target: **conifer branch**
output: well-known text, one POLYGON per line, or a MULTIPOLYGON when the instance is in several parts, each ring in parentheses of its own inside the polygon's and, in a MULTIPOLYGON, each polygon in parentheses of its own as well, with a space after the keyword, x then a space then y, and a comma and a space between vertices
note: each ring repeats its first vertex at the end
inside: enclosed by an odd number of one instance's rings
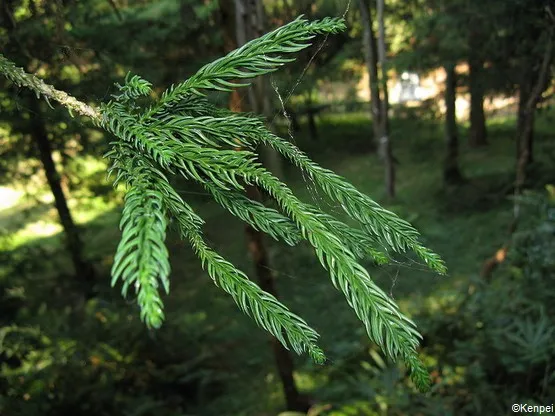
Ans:
POLYGON ((112 270, 112 287, 119 280, 123 281, 122 295, 126 296, 128 287, 133 284, 138 296, 138 303, 141 309, 141 317, 149 327, 156 328, 160 327, 164 318, 163 310, 163 303, 158 293, 159 283, 163 286, 166 293, 169 293, 169 275, 170 271, 169 256, 165 243, 166 217, 161 195, 147 186, 151 178, 144 177, 135 179, 125 198, 125 204, 120 225, 122 232, 122 237, 117 249, 112 270))
POLYGON ((292 347, 296 353, 301 354, 306 351, 317 363, 323 363, 325 359, 324 353, 317 345, 318 333, 309 326, 303 319, 292 313, 272 295, 264 291, 255 283, 248 279, 246 275, 232 264, 208 247, 203 238, 199 224, 202 221, 186 203, 176 204, 169 203, 169 208, 177 220, 182 237, 189 240, 191 245, 201 261, 202 266, 208 273, 216 285, 232 296, 239 308, 246 314, 255 320, 258 325, 272 334, 288 349, 292 347), (192 222, 189 217, 197 217, 192 222))
MULTIPOLYGON (((366 327, 369 336, 375 342, 393 359, 402 356, 416 378, 423 374, 422 365, 416 358, 419 335, 414 324, 400 313, 397 306, 371 279, 367 272, 355 259, 361 256, 361 246, 352 242, 354 238, 340 239, 343 234, 349 234, 349 228, 297 200, 289 189, 259 164, 255 154, 249 151, 234 151, 207 149, 190 143, 182 143, 178 146, 166 138, 159 137, 155 148, 147 154, 156 164, 159 160, 158 154, 167 154, 170 161, 175 161, 165 167, 175 169, 182 174, 203 184, 209 183, 202 177, 227 177, 226 182, 233 182, 237 189, 241 189, 237 179, 260 186, 272 195, 286 214, 295 222, 303 238, 309 241, 314 248, 322 266, 328 270, 334 286, 343 292, 349 304, 366 327), (179 153, 190 163, 186 166, 180 161, 179 153), (194 158, 187 155, 193 148, 196 152, 194 158), (349 248, 354 248, 356 252, 352 252, 349 248)), ((382 236, 393 214, 388 217, 374 219, 375 225, 372 231, 375 236, 382 236)), ((332 176, 335 182, 327 185, 328 189, 338 186, 344 186, 349 197, 361 195, 338 176, 332 176)), ((364 225, 364 216, 371 206, 354 206, 354 217, 364 225)), ((399 222, 403 225, 407 224, 412 233, 405 231, 410 238, 418 234, 408 223, 399 222)), ((127 141, 144 148, 140 141, 125 136, 127 141)), ((214 189, 220 188, 229 191, 225 184, 214 182, 214 189)), ((379 257, 379 252, 374 251, 379 263, 387 260, 384 256, 379 257)), ((393 238, 385 241, 395 249, 393 238)), ((423 378, 415 380, 416 385, 424 383, 423 378)), ((372 201, 382 212, 388 212, 372 201)), ((119 129, 113 131, 128 132, 125 128, 119 129)), ((202 256, 202 251, 197 250, 197 255, 202 256)), ((148 131, 148 124, 141 127, 148 131)), ((314 168, 311 164, 307 163, 308 168, 314 168)), ((267 131, 263 137, 270 137, 267 131)), ((191 239, 191 235, 189 231, 186 235, 191 239)), ((306 160, 298 157, 294 160, 306 160)), ((352 235, 357 236, 356 230, 352 235)))
POLYGON ((379 239, 381 244, 399 252, 404 252, 409 249, 413 250, 430 268, 441 274, 446 274, 446 268, 439 256, 423 246, 418 241, 419 233, 406 221, 382 207, 368 196, 360 192, 343 178, 331 171, 321 167, 312 161, 299 149, 291 143, 270 134, 262 134, 258 136, 261 142, 270 145, 308 174, 332 200, 339 202, 344 211, 353 219, 360 223, 365 231, 379 239))
POLYGON ((216 285, 232 296, 234 300, 241 310, 255 320, 257 324, 273 335, 288 349, 292 347, 297 354, 307 351, 314 361, 322 364, 325 360, 324 352, 317 346, 318 334, 303 320, 292 313, 272 295, 262 290, 243 273, 207 246, 199 233, 192 229, 187 224, 179 223, 185 225, 182 231, 189 240, 193 248, 201 260, 203 266, 216 285))
MULTIPOLYGON (((208 247, 201 236, 201 228, 204 222, 184 200, 176 193, 162 173, 157 170, 152 164, 139 157, 129 143, 119 143, 107 156, 115 162, 111 169, 119 169, 122 174, 121 178, 130 188, 126 198, 132 198, 133 203, 148 202, 149 198, 155 198, 159 216, 168 211, 176 219, 182 236, 189 240, 214 283, 230 294, 242 311, 253 318, 256 323, 276 337, 287 348, 292 347, 297 353, 308 352, 315 361, 323 362, 325 358, 323 353, 316 343, 318 335, 304 320, 292 313, 273 296, 263 291, 244 274, 208 247), (142 177, 150 178, 148 190, 140 187, 142 177), (125 166, 116 164, 125 158, 132 163, 125 166), (144 197, 135 196, 135 191, 144 197)), ((131 231, 127 233, 125 227, 133 211, 127 211, 127 203, 122 218, 124 233, 115 259, 112 285, 119 278, 121 269, 128 270, 140 255, 141 251, 160 253, 159 244, 155 238, 134 240, 132 231, 137 227, 131 227, 131 231), (134 243, 139 246, 138 254, 133 257, 133 253, 127 254, 125 248, 134 243), (149 251, 147 247, 139 245, 145 241, 153 246, 149 251)), ((163 319, 162 304, 158 297, 157 286, 154 276, 147 274, 147 283, 153 283, 145 287, 144 293, 139 291, 139 304, 141 308, 141 316, 150 327, 158 327, 163 319)), ((270 210, 261 204, 256 205, 254 200, 252 204, 236 207, 231 205, 230 210, 243 209, 258 216, 267 215, 270 210)), ((274 216, 278 221, 276 225, 288 220, 275 211, 266 218, 258 218, 263 224, 274 216)), ((140 281, 137 277, 128 277, 124 275, 124 285, 122 292, 125 296, 129 283, 140 281)), ((164 274, 160 277, 166 291, 170 288, 166 279, 169 269, 169 265, 162 267, 164 274)), ((137 206, 133 206, 136 215, 135 220, 144 218, 137 206)), ((277 233, 284 233, 274 224, 277 233)), ((215 190, 215 186, 207 185, 209 189, 215 190)), ((144 227, 148 232, 150 223, 144 227)), ((156 266, 156 262, 152 260, 151 265, 156 266)), ((216 191, 225 195, 226 191, 216 191)), ((294 238, 285 234, 284 238, 294 238)), ((163 260, 168 258, 164 252, 163 260)))
MULTIPOLYGON (((415 358, 420 336, 416 330, 415 324, 400 313, 397 306, 371 279, 366 270, 356 260, 356 255, 347 248, 342 240, 327 227, 315 210, 299 201, 288 188, 257 163, 248 164, 248 160, 239 165, 227 165, 227 170, 243 177, 247 181, 254 183, 270 193, 287 215, 293 219, 302 235, 314 248, 322 266, 329 271, 333 285, 345 295, 349 304, 364 324, 371 339, 383 349, 390 358, 403 357, 415 375, 421 375, 422 364, 415 358)), ((418 384, 423 380, 414 380, 418 384)), ((213 162, 207 161, 207 166, 213 162)))
POLYGON ((26 73, 22 68, 18 67, 13 63, 0 54, 0 72, 7 78, 19 87, 25 87, 31 89, 36 95, 38 99, 41 96, 47 100, 53 100, 58 102, 68 109, 70 113, 75 112, 81 115, 89 117, 94 120, 100 119, 100 114, 97 109, 82 102, 71 96, 65 92, 56 89, 39 78, 31 74, 26 73))
POLYGON ((306 240, 311 244, 322 266, 328 271, 333 285, 344 294, 348 303, 365 326, 369 336, 391 358, 404 360, 416 385, 425 390, 429 384, 429 377, 417 354, 420 336, 414 323, 402 314, 393 300, 375 284, 359 260, 369 255, 377 265, 390 261, 388 252, 412 250, 432 269, 444 274, 446 268, 439 257, 419 243, 419 234, 411 225, 363 194, 343 178, 313 162, 295 146, 269 132, 261 119, 248 115, 239 115, 211 105, 200 91, 207 89, 226 91, 249 84, 234 80, 246 80, 275 71, 295 58, 283 56, 303 50, 315 35, 337 32, 346 28, 342 19, 328 19, 312 22, 299 18, 293 22, 248 43, 224 57, 204 66, 188 80, 171 87, 149 109, 143 109, 138 100, 151 94, 152 84, 136 75, 128 75, 113 100, 97 109, 81 102, 25 72, 0 55, 0 72, 17 85, 31 89, 48 100, 56 100, 70 110, 92 118, 94 123, 116 137, 105 156, 111 163, 108 173, 115 175, 114 184, 125 183, 128 188, 121 220, 122 235, 112 269, 112 284, 122 281, 122 292, 125 296, 131 284, 135 288, 143 320, 151 327, 160 327, 164 317, 160 286, 168 293, 170 268, 165 241, 166 228, 171 221, 176 221, 182 238, 190 243, 211 279, 234 299, 240 309, 277 338, 285 346, 299 353, 307 351, 318 363, 325 359, 317 344, 318 334, 302 320, 208 246, 202 236, 203 219, 186 203, 170 184, 168 174, 178 174, 201 184, 223 208, 255 228, 291 245, 306 240), (338 202, 357 225, 353 227, 311 205, 301 202, 290 189, 261 165, 254 150, 261 144, 270 145, 307 174, 333 201, 338 202), (277 203, 280 211, 270 208, 248 198, 244 193, 244 184, 254 184, 268 192, 277 203))
POLYGON ((257 201, 252 200, 248 198, 243 194, 236 191, 232 191, 224 190, 210 184, 206 183, 204 185, 218 203, 232 214, 252 226, 255 230, 264 232, 279 241, 284 241, 289 245, 294 246, 303 239, 292 220, 275 210, 267 207, 257 201))
POLYGON ((301 16, 292 22, 247 43, 241 47, 199 69, 197 73, 182 83, 170 87, 162 96, 158 103, 146 113, 147 117, 180 101, 184 96, 192 94, 202 95, 199 90, 206 89, 224 91, 230 91, 234 88, 247 86, 251 83, 235 83, 235 79, 250 79, 276 71, 283 65, 296 59, 283 57, 279 54, 290 54, 295 53, 311 45, 310 41, 315 35, 338 33, 346 29, 343 19, 335 18, 326 18, 322 20, 310 22, 301 16))

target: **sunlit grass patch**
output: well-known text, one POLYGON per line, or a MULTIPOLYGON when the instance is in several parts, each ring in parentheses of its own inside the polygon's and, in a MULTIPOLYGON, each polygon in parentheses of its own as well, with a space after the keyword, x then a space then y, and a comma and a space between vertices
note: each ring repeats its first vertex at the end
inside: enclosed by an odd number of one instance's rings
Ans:
MULTIPOLYGON (((53 194, 45 183, 43 178, 41 183, 24 184, 15 183, 11 186, 0 187, 0 227, 11 237, 10 249, 14 249, 29 243, 38 241, 43 238, 56 236, 63 232, 55 207, 53 194)), ((119 206, 124 185, 114 189, 106 177, 107 164, 103 159, 87 156, 83 156, 72 160, 68 168, 68 174, 73 182, 69 190, 65 188, 67 203, 76 224, 83 226, 115 210, 119 206)))

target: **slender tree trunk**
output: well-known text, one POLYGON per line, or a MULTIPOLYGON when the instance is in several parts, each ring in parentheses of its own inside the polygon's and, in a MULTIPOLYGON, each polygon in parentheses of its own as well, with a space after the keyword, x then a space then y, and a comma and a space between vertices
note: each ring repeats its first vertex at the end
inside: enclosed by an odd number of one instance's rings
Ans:
POLYGON ((392 151, 391 141, 389 135, 389 123, 388 110, 389 108, 387 82, 387 64, 386 55, 385 32, 384 16, 385 0, 377 0, 377 11, 379 27, 378 57, 380 65, 382 97, 381 98, 381 111, 380 138, 380 152, 384 162, 385 170, 385 184, 387 196, 391 199, 395 197, 395 168, 392 151))
MULTIPOLYGON (((91 263, 86 260, 83 253, 83 245, 78 228, 74 222, 63 190, 61 177, 52 158, 52 150, 48 136, 45 122, 41 112, 40 102, 34 97, 30 97, 29 102, 30 107, 35 114, 31 117, 30 126, 30 133, 37 146, 47 181, 54 197, 54 203, 63 229, 67 249, 70 254, 73 266, 75 270, 76 281, 80 285, 77 289, 80 295, 79 305, 83 299, 82 294, 86 298, 94 297, 95 271, 91 263)), ((6 27, 9 39, 13 42, 16 26, 16 21, 13 16, 15 0, 7 0, 0 3, 0 26, 6 27)), ((15 42, 24 54, 30 57, 28 51, 16 40, 15 42)), ((31 12, 36 15, 36 6, 31 1, 31 12)))
POLYGON ((551 67, 553 62, 554 52, 554 39, 555 26, 551 26, 546 35, 546 49, 540 63, 538 62, 537 70, 531 69, 536 66, 533 64, 526 65, 521 74, 521 80, 519 84, 519 102, 517 128, 517 179, 516 183, 517 193, 523 187, 527 167, 533 160, 534 124, 537 106, 540 101, 542 94, 551 82, 551 67))
MULTIPOLYGON (((284 347, 275 337, 271 337, 270 340, 277 368, 281 382, 286 402, 287 409, 294 411, 307 412, 310 407, 309 400, 300 394, 298 390, 293 376, 294 370, 294 363, 290 353, 284 347)), ((249 252, 253 260, 258 281, 261 288, 277 297, 277 290, 275 286, 275 279, 269 266, 269 261, 268 254, 266 250, 262 233, 247 225, 246 230, 249 252)), ((261 196, 257 187, 250 185, 247 189, 247 196, 254 200, 261 201, 261 196)))
MULTIPOLYGON (((493 271, 504 261, 509 248, 511 244, 513 235, 518 226, 520 215, 520 204, 518 197, 522 194, 527 177, 527 169, 531 155, 530 154, 532 144, 535 112, 542 94, 548 86, 551 79, 550 72, 550 66, 553 60, 553 53, 554 45, 553 38, 555 30, 555 26, 551 26, 547 33, 547 38, 546 47, 540 67, 538 71, 530 71, 530 76, 534 81, 529 80, 524 75, 523 82, 531 82, 520 92, 519 103, 519 108, 517 132, 517 156, 515 186, 514 192, 515 200, 513 211, 513 219, 509 227, 509 235, 506 243, 492 256, 484 262, 481 273, 482 278, 489 281, 491 279, 493 271)), ((529 71, 524 70, 523 75, 529 71)))
MULTIPOLYGON (((252 12, 257 10, 257 3, 250 3, 246 0, 235 0, 235 9, 229 1, 221 1, 220 6, 222 15, 225 44, 227 51, 233 49, 236 44, 241 45, 248 41, 249 37, 247 31, 248 27, 246 17, 250 17, 252 12), (232 17, 233 13, 235 17, 235 30, 233 30, 232 17)), ((285 397, 287 409, 289 410, 306 412, 309 407, 309 403, 298 391, 293 375, 294 371, 294 363, 289 351, 272 336, 270 340, 272 347, 273 353, 285 397)), ((246 232, 248 249, 254 264, 256 275, 262 289, 277 296, 277 291, 275 287, 274 277, 271 272, 268 254, 264 243, 263 234, 249 226, 246 226, 246 232)), ((244 111, 243 104, 237 91, 233 90, 230 99, 230 110, 235 111, 244 111)), ((259 189, 254 186, 247 186, 247 195, 252 199, 260 201, 261 197, 259 189)), ((252 105, 256 105, 257 96, 253 93, 250 97, 252 105)))
POLYGON ((444 182, 447 184, 459 184, 462 180, 462 176, 460 172, 458 161, 459 146, 458 139, 458 133, 456 117, 456 92, 457 82, 455 64, 449 64, 444 67, 446 74, 445 97, 446 112, 445 117, 445 129, 446 151, 446 155, 444 163, 444 182))
POLYGON ((81 283, 85 286, 84 290, 87 296, 91 296, 95 278, 94 267, 84 258, 83 249, 83 243, 80 236, 80 232, 73 219, 67 203, 67 200, 62 187, 61 177, 55 166, 52 156, 52 149, 49 141, 45 124, 41 111, 40 105, 34 97, 31 102, 31 108, 35 114, 31 119, 32 130, 31 134, 38 148, 40 157, 48 183, 54 197, 55 204, 65 236, 66 246, 71 256, 76 275, 81 283))
MULTIPOLYGON (((261 0, 235 0, 236 10, 235 16, 237 45, 242 45, 252 39, 262 36, 265 32, 265 13, 261 0)), ((263 76, 255 79, 248 91, 249 97, 249 102, 251 110, 259 114, 263 114, 267 120, 271 121, 273 111, 270 99, 271 86, 268 77, 263 76)), ((284 178, 281 156, 276 150, 268 146, 262 145, 259 151, 262 160, 268 169, 276 176, 280 178, 284 178)), ((273 130, 273 125, 268 126, 273 130)))
POLYGON ((371 114, 374 137, 374 142, 378 145, 380 136, 381 112, 381 103, 379 91, 379 85, 377 57, 376 37, 373 28, 373 18, 371 12, 369 0, 359 0, 363 29, 363 46, 366 65, 369 76, 369 86, 370 96, 371 114))
POLYGON ((524 71, 519 82, 519 96, 516 144, 517 158, 525 169, 533 160, 533 147, 534 131, 535 109, 532 111, 528 108, 527 104, 531 96, 533 87, 532 82, 534 78, 533 71, 524 71))
MULTIPOLYGON (((483 60, 476 56, 471 52, 469 59, 469 80, 470 102, 470 120, 469 143, 470 147, 477 147, 487 145, 487 135, 486 122, 484 110, 484 99, 483 60)), ((471 40, 471 48, 479 48, 479 45, 475 45, 476 41, 471 40)))

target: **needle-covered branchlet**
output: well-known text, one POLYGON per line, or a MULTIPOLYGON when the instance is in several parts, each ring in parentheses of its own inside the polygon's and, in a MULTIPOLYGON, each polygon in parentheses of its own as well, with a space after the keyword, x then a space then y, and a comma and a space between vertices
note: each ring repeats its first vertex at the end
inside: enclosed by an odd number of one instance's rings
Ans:
POLYGON ((445 274, 445 266, 438 256, 420 244, 418 232, 409 224, 359 191, 343 178, 313 162, 295 146, 268 131, 261 120, 251 115, 233 113, 211 105, 202 93, 206 90, 228 91, 247 85, 249 79, 273 72, 294 59, 293 54, 307 47, 315 35, 336 33, 346 28, 342 18, 309 22, 301 17, 294 21, 244 45, 240 48, 205 66, 186 81, 170 87, 156 101, 152 97, 151 83, 136 75, 127 77, 124 85, 118 86, 119 94, 98 109, 83 103, 25 72, 0 55, 0 72, 19 86, 30 88, 39 96, 58 102, 73 112, 90 117, 95 124, 115 136, 106 155, 111 164, 109 171, 116 183, 126 183, 127 191, 121 222, 122 238, 118 247, 112 271, 112 284, 122 281, 124 295, 131 288, 135 290, 143 319, 149 327, 160 327, 164 318, 160 286, 167 293, 170 289, 170 266, 165 241, 167 227, 175 223, 183 239, 190 244, 213 282, 230 295, 242 311, 254 319, 256 323, 276 337, 286 347, 299 353, 308 352, 317 363, 326 359, 317 344, 318 333, 274 297, 262 290, 241 271, 207 245, 202 235, 203 220, 170 184, 170 175, 180 175, 203 186, 219 205, 254 228, 290 245, 305 241, 312 246, 323 268, 327 270, 334 286, 345 295, 348 303, 365 326, 369 337, 392 359, 401 358, 406 364, 417 387, 425 391, 429 385, 428 374, 417 353, 420 337, 414 323, 400 312, 396 303, 375 284, 359 260, 367 256, 380 265, 389 262, 389 252, 412 251, 433 270, 445 274), (255 151, 260 143, 271 146, 310 177, 329 198, 338 203, 357 225, 351 226, 316 207, 299 200, 287 186, 262 166, 255 151), (278 209, 270 208, 247 198, 243 184, 253 184, 266 191, 276 201, 278 209))

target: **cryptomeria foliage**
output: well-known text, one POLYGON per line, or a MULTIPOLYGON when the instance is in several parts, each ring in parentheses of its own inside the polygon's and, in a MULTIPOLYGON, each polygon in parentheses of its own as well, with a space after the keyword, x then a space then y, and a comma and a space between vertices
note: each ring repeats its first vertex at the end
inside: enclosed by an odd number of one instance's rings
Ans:
POLYGON ((322 266, 329 272, 333 285, 345 295, 349 304, 366 327, 369 337, 392 359, 402 358, 409 368, 415 385, 424 390, 429 386, 428 374, 416 355, 420 337, 414 323, 402 314, 393 300, 376 285, 359 261, 367 256, 380 265, 389 262, 389 252, 413 251, 433 270, 444 274, 445 268, 440 258, 419 243, 417 231, 408 223, 382 207, 339 176, 313 162, 295 146, 268 131, 262 120, 252 115, 234 113, 211 105, 203 94, 203 90, 226 91, 248 85, 249 79, 275 71, 295 58, 286 56, 309 46, 310 39, 319 34, 336 33, 346 28, 342 19, 329 19, 310 22, 300 17, 294 21, 251 42, 202 68, 189 79, 166 90, 157 101, 152 98, 151 84, 137 75, 127 77, 124 85, 118 86, 120 93, 98 110, 81 103, 28 74, 0 55, 0 71, 15 83, 33 89, 37 94, 60 102, 70 109, 91 117, 94 123, 112 134, 111 150, 105 155, 111 162, 109 173, 114 175, 116 183, 126 183, 127 192, 120 226, 123 234, 117 250, 112 271, 112 286, 121 281, 124 296, 132 286, 137 296, 142 318, 149 327, 159 328, 164 318, 160 288, 169 293, 170 268, 165 239, 167 226, 175 222, 183 239, 189 242, 214 283, 232 296, 239 308, 286 346, 299 353, 307 351, 316 362, 324 362, 325 356, 317 345, 318 333, 271 295, 263 291, 242 272, 209 247, 202 235, 203 220, 172 187, 169 180, 171 175, 179 175, 201 184, 221 206, 253 227, 291 245, 305 240, 313 247, 322 266), (316 207, 299 200, 289 188, 261 165, 254 150, 261 144, 270 145, 306 173, 329 198, 338 203, 360 227, 352 227, 316 207), (273 197, 280 209, 270 208, 248 198, 245 193, 245 184, 256 185, 273 197))

